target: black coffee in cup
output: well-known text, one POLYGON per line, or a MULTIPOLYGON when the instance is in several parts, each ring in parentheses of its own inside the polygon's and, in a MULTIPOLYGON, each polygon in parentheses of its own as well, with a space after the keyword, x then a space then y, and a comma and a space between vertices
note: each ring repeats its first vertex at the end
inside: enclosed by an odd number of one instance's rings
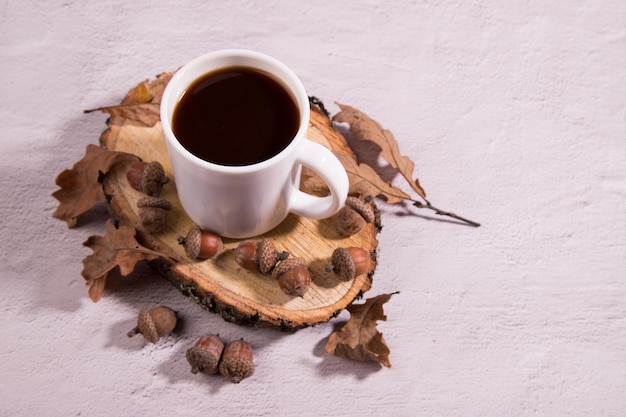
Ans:
POLYGON ((194 81, 184 93, 175 107, 171 120, 173 133, 181 144, 190 152, 203 160, 220 165, 233 166, 251 165, 271 158, 285 149, 296 135, 300 122, 300 112, 292 95, 278 82, 270 76, 254 68, 237 66, 224 68, 208 73, 194 81))

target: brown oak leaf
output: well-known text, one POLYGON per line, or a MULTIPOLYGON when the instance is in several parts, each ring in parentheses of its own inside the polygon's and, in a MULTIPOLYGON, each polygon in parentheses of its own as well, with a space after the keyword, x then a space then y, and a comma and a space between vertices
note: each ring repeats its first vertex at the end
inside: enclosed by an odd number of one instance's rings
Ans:
MULTIPOLYGON (((319 142, 329 147, 342 164, 348 175, 349 183, 349 194, 365 196, 384 196, 389 204, 394 204, 410 198, 408 194, 384 181, 374 169, 366 164, 358 162, 351 148, 344 138, 332 125, 328 114, 318 107, 312 107, 312 111, 323 114, 324 118, 311 117, 311 123, 314 128, 325 133, 328 143, 319 142)), ((330 193, 327 185, 318 174, 303 166, 301 178, 302 188, 308 192, 317 195, 324 196, 330 193)), ((315 106, 323 106, 320 101, 316 99, 315 106)))
POLYGON ((165 87, 170 80, 174 73, 171 72, 159 74, 154 80, 146 80, 130 90, 119 105, 108 106, 85 110, 85 113, 89 113, 99 111, 109 114, 112 116, 140 122, 145 125, 151 127, 160 121, 160 103, 165 87))
POLYGON ((117 266, 122 276, 127 276, 133 271, 137 263, 144 260, 153 260, 166 256, 158 252, 153 251, 140 245, 135 238, 136 229, 127 225, 121 225, 117 229, 112 221, 108 220, 105 226, 105 236, 91 236, 82 244, 94 250, 92 254, 83 259, 84 268, 81 273, 89 287, 89 297, 94 302, 99 301, 105 288, 107 276, 117 266))
POLYGON ((128 153, 109 151, 93 144, 89 144, 82 159, 74 164, 71 169, 66 169, 57 176, 56 183, 61 188, 52 194, 59 202, 59 206, 53 214, 53 217, 66 221, 70 228, 75 226, 79 215, 83 214, 92 208, 97 202, 105 200, 99 180, 101 175, 105 174, 117 163, 138 160, 138 157, 128 153))
POLYGON ((348 175, 350 185, 349 190, 349 194, 358 194, 362 196, 384 196, 389 204, 395 204, 411 197, 400 189, 393 186, 382 180, 376 171, 368 165, 363 163, 359 164, 352 156, 344 153, 335 153, 345 169, 348 175))
POLYGON ((133 94, 135 90, 145 88, 149 93, 152 97, 149 102, 156 103, 160 103, 165 88, 173 76, 177 72, 175 71, 171 72, 166 72, 159 74, 156 78, 145 81, 138 86, 130 90, 124 100, 126 103, 127 101, 134 102, 143 102, 133 98, 133 94))
MULTIPOLYGON (((384 181, 373 168, 368 165, 363 163, 359 164, 353 156, 342 152, 333 151, 336 157, 337 157, 346 171, 349 181, 349 188, 348 192, 350 195, 373 196, 384 196, 389 204, 395 204, 411 197, 408 194, 384 181)), ((329 194, 329 190, 327 185, 317 173, 303 166, 301 180, 302 188, 309 193, 320 196, 325 196, 329 194)))
POLYGON ((426 198, 426 193, 419 183, 418 179, 413 177, 414 164, 408 157, 401 155, 398 144, 393 135, 389 130, 385 129, 377 122, 359 110, 350 106, 337 103, 341 111, 333 116, 333 121, 348 123, 350 129, 356 139, 371 141, 381 148, 381 156, 404 177, 412 189, 416 192, 423 198, 426 198))
POLYGON ((351 316, 344 326, 331 334, 325 346, 327 352, 343 358, 361 361, 371 361, 376 362, 387 367, 391 367, 389 356, 390 351, 385 342, 382 334, 376 329, 376 321, 381 320, 386 321, 387 318, 383 310, 383 306, 393 294, 383 294, 368 299, 362 304, 351 304, 347 308, 351 316))
POLYGON ((148 86, 148 81, 144 81, 133 88, 129 90, 122 103, 127 104, 135 104, 150 103, 153 99, 153 95, 148 86))

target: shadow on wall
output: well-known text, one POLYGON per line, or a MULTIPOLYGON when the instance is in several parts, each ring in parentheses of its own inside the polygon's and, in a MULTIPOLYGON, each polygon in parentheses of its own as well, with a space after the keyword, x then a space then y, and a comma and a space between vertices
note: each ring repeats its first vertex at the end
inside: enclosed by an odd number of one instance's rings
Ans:
MULTIPOLYGON (((10 151, 5 154, 6 160, 0 167, 4 185, 0 190, 0 196, 3 202, 2 239, 10 253, 5 266, 7 279, 19 279, 21 288, 30 290, 27 307, 36 310, 49 307, 64 311, 76 311, 80 306, 84 288, 84 281, 80 273, 82 269, 81 259, 90 252, 81 245, 89 235, 100 233, 103 227, 103 220, 108 216, 105 205, 99 205, 80 218, 77 228, 69 229, 64 221, 53 218, 52 215, 59 203, 51 194, 58 189, 55 183, 56 176, 63 170, 71 167, 84 151, 87 143, 97 143, 101 131, 105 128, 101 118, 89 118, 82 115, 62 124, 59 131, 35 137, 37 145, 31 149, 18 151, 27 153, 12 158, 10 151)), ((33 135, 38 135, 38 131, 34 128, 33 135)))

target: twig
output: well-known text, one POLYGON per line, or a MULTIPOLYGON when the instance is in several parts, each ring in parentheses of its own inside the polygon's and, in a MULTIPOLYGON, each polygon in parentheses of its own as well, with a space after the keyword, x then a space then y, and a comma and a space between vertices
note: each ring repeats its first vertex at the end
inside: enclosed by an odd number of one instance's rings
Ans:
POLYGON ((480 228, 481 224, 472 220, 459 216, 455 213, 442 210, 434 206, 428 201, 426 199, 426 203, 422 203, 422 202, 410 199, 415 207, 420 208, 426 208, 434 211, 438 215, 447 216, 458 220, 466 223, 472 226, 480 228))
POLYGON ((314 96, 309 96, 309 101, 310 105, 318 108, 326 117, 330 119, 331 117, 330 113, 328 111, 325 107, 323 101, 318 98, 314 96))

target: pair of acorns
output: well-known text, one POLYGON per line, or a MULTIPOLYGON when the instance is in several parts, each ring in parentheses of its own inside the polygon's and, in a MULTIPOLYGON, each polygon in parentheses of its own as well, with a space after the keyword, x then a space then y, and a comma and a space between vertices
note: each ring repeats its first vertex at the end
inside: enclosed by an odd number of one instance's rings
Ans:
POLYGON ((137 202, 139 222, 146 231, 150 233, 158 233, 162 231, 166 225, 168 213, 172 208, 171 202, 159 196, 163 186, 169 182, 169 178, 165 174, 163 166, 158 161, 150 162, 139 161, 130 165, 126 175, 129 185, 134 189, 149 195, 140 199, 137 202))
MULTIPOLYGON (((233 383, 238 383, 254 373, 253 351, 250 345, 243 340, 239 340, 224 344, 218 335, 208 335, 199 339, 193 347, 187 350, 186 357, 192 367, 191 372, 195 374, 201 372, 211 375, 219 373, 225 376, 233 383)), ((127 333, 128 338, 141 333, 150 343, 155 343, 162 337, 172 332, 177 324, 177 313, 169 307, 159 306, 148 310, 139 311, 136 327, 127 333)))
MULTIPOLYGON (((303 297, 311 283, 311 276, 304 258, 291 257, 288 251, 279 251, 271 240, 263 239, 259 241, 250 240, 241 242, 234 251, 237 264, 250 271, 270 274, 277 279, 278 285, 285 294, 292 296, 303 297)), ((348 281, 360 275, 369 271, 371 259, 369 253, 360 247, 349 247, 347 248, 337 248, 333 251, 330 262, 326 267, 327 272, 334 272, 342 281, 348 281)), ((202 229, 198 225, 193 225, 185 237, 180 236, 177 241, 184 246, 187 256, 192 259, 209 259, 223 250, 223 244, 221 238, 213 233, 202 229)))
POLYGON ((209 375, 213 375, 220 374, 226 377, 233 383, 238 383, 254 374, 255 366, 253 360, 253 351, 250 345, 242 339, 229 342, 225 344, 220 338, 218 334, 210 334, 199 339, 194 346, 186 351, 186 356, 187 360, 191 366, 191 371, 194 375, 199 372, 209 375))
POLYGON ((345 237, 353 235, 359 232, 367 223, 376 223, 376 216, 374 208, 373 197, 370 196, 363 198, 352 196, 348 196, 345 205, 336 215, 336 224, 340 235, 345 237))

